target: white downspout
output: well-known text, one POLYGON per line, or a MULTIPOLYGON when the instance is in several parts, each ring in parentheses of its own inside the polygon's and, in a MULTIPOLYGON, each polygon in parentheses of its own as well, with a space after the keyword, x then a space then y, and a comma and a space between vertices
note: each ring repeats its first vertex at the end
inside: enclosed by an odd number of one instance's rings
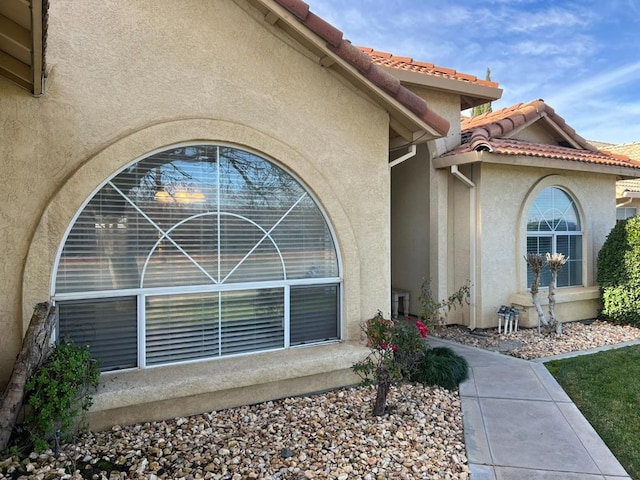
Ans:
POLYGON ((457 165, 452 165, 450 172, 454 176, 467 186, 470 190, 470 262, 470 279, 471 283, 470 288, 470 320, 469 329, 474 330, 477 324, 476 303, 477 265, 476 267, 477 249, 477 234, 476 230, 477 226, 476 198, 475 183, 461 172, 459 170, 457 165))
POLYGON ((415 156, 417 150, 416 145, 411 145, 408 152, 400 157, 390 162, 389 163, 389 167, 390 169, 395 166, 415 156))

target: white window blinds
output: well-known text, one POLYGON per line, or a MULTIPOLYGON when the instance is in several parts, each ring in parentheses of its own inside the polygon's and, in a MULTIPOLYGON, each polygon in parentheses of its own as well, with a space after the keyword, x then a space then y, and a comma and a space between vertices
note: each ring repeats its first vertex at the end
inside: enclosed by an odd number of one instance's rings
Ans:
MULTIPOLYGON (((213 145, 200 145, 175 148, 152 155, 127 167, 105 183, 80 212, 61 249, 55 279, 55 299, 64 304, 60 320, 61 328, 81 320, 79 314, 72 319, 71 306, 77 299, 93 306, 107 299, 127 296, 138 300, 137 323, 141 326, 137 333, 127 332, 128 336, 143 336, 144 363, 151 365, 286 347, 285 322, 290 284, 293 305, 306 305, 307 310, 297 314, 292 325, 292 344, 337 339, 339 274, 337 254, 332 234, 322 213, 313 199, 299 182, 278 166, 256 155, 236 148, 213 145)), ((99 335, 92 342, 99 350, 105 341, 99 335)), ((96 322, 88 310, 86 323, 96 322)))

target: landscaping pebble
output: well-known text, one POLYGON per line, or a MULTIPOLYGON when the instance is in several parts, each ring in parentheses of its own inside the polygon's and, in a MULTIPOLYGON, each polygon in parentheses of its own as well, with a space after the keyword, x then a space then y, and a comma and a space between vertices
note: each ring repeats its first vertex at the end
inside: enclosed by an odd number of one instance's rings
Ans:
POLYGON ((563 324, 563 334, 559 336, 554 332, 542 329, 539 336, 537 329, 522 328, 515 332, 499 334, 496 328, 471 332, 468 328, 455 325, 443 327, 433 332, 433 336, 476 347, 504 353, 518 358, 529 359, 542 358, 571 352, 587 350, 607 345, 612 345, 635 340, 640 340, 640 329, 626 325, 619 325, 599 320, 591 322, 573 322, 563 324))
POLYGON ((0 461, 0 478, 37 479, 41 480, 94 478, 111 480, 128 478, 233 480, 240 479, 371 479, 469 479, 464 441, 460 401, 457 392, 418 385, 404 385, 392 389, 389 396, 390 414, 375 418, 371 413, 375 390, 369 387, 342 389, 318 395, 292 398, 166 421, 113 428, 109 431, 85 434, 75 444, 61 445, 61 454, 57 460, 50 454, 30 457, 25 465, 11 458, 0 461), (16 471, 25 473, 17 477, 16 471))
MULTIPOLYGON (((404 385, 392 389, 389 396, 390 413, 383 417, 372 417, 371 410, 375 389, 366 387, 342 389, 312 396, 290 398, 183 418, 124 427, 116 426, 109 431, 85 434, 74 443, 62 445, 58 459, 51 452, 22 459, 12 458, 0 459, 0 479, 77 480, 85 478, 100 480, 143 479, 203 479, 226 480, 254 479, 277 480, 330 479, 337 480, 432 479, 469 480, 469 475, 463 433, 460 400, 457 392, 418 385, 404 385)), ((447 326, 431 334, 446 339, 527 359, 545 357, 640 339, 640 329, 598 321, 590 323, 576 322, 564 325, 564 335, 543 331, 539 337, 537 329, 524 329, 508 334, 497 334, 497 328, 472 332, 465 327, 447 326)))

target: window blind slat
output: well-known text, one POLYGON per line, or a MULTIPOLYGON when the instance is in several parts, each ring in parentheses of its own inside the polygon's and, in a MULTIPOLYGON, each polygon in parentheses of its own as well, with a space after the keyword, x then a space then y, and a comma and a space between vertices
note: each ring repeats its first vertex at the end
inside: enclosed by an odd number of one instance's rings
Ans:
POLYGON ((326 285, 328 286, 292 287, 290 295, 290 344, 295 345, 337 339, 339 335, 338 330, 338 285, 326 285))
POLYGON ((79 345, 89 345, 92 356, 99 360, 101 370, 105 371, 136 367, 137 363, 137 302, 135 297, 125 297, 100 300, 79 300, 58 302, 59 316, 59 339, 69 338, 79 345))

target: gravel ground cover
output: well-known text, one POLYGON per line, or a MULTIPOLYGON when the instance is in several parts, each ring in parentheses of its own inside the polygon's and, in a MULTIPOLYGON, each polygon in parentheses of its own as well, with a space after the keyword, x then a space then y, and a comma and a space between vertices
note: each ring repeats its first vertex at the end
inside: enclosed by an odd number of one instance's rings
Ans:
POLYGON ((563 324, 563 334, 559 336, 552 332, 543 330, 539 336, 537 329, 521 329, 516 332, 498 335, 497 328, 471 332, 466 327, 456 326, 447 326, 437 331, 432 332, 433 336, 480 348, 491 350, 525 359, 542 358, 570 352, 586 350, 602 346, 616 344, 640 339, 640 329, 626 325, 618 325, 598 320, 591 322, 575 322, 563 324))
MULTIPOLYGON (((405 385, 391 390, 389 398, 391 413, 384 417, 374 417, 370 414, 375 391, 365 387, 343 389, 312 396, 290 398, 190 417, 124 427, 115 427, 109 431, 85 434, 74 443, 62 445, 57 459, 49 452, 20 461, 15 458, 0 459, 0 479, 98 479, 112 480, 129 478, 160 479, 193 479, 202 478, 222 480, 258 479, 340 479, 380 480, 385 479, 469 479, 465 450, 460 400, 457 392, 417 385, 405 385)), ((471 332, 465 327, 449 326, 431 334, 442 338, 527 359, 544 357, 640 339, 640 329, 597 321, 590 323, 575 322, 565 325, 563 336, 544 331, 540 337, 535 329, 524 329, 508 334, 498 334, 496 329, 471 332)))
POLYGON ((50 452, 18 462, 10 458, 0 462, 0 478, 65 479, 93 478, 114 480, 128 478, 163 479, 322 479, 461 479, 468 479, 469 473, 465 451, 460 400, 457 392, 417 385, 405 385, 391 390, 389 398, 391 414, 376 418, 370 414, 375 390, 369 387, 349 388, 313 396, 290 398, 190 417, 127 427, 114 427, 111 431, 85 434, 74 444, 62 445, 59 457, 55 459, 50 452))

